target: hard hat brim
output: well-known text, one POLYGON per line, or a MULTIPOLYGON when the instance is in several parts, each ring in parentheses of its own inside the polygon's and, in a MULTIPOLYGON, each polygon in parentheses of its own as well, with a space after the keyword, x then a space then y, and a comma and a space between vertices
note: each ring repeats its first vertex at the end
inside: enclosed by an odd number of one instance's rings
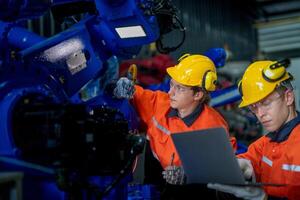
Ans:
POLYGON ((280 80, 276 82, 271 86, 268 87, 270 87, 269 90, 271 92, 267 93, 264 93, 266 94, 261 96, 257 99, 251 99, 248 101, 242 100, 238 107, 240 108, 245 107, 258 102, 265 98, 273 92, 274 92, 274 91, 277 87, 278 85, 279 87, 280 83, 291 78, 291 77, 287 72, 286 75, 280 80))
POLYGON ((177 77, 179 76, 177 75, 175 65, 174 67, 170 67, 166 69, 168 74, 169 74, 170 77, 176 81, 178 82, 180 81, 176 80, 176 76, 177 77))

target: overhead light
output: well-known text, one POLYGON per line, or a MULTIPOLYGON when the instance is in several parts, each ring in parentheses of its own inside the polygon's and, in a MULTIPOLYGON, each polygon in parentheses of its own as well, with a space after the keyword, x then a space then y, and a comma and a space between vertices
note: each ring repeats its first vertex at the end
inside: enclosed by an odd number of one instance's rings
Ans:
POLYGON ((145 37, 146 35, 145 31, 143 30, 142 26, 129 26, 125 27, 121 27, 115 28, 116 31, 121 39, 131 38, 140 37, 145 37))

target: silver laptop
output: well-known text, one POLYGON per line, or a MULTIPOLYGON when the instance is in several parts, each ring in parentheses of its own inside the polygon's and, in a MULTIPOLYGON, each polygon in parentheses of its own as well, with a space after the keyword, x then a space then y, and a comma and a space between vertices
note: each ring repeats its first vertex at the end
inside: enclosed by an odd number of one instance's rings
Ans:
POLYGON ((173 133, 171 136, 180 158, 187 178, 187 184, 202 183, 200 184, 215 183, 238 185, 248 185, 259 186, 263 185, 278 186, 282 186, 282 184, 264 183, 257 183, 247 182, 244 177, 242 171, 239 166, 232 147, 229 141, 229 137, 224 128, 212 128, 208 129, 177 133, 173 133))

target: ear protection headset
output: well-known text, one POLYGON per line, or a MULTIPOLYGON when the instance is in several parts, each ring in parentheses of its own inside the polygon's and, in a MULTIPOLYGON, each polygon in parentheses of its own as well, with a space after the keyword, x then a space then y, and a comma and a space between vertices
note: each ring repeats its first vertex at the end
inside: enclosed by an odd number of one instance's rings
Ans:
POLYGON ((262 71, 262 75, 265 80, 269 82, 275 82, 283 78, 286 73, 286 68, 290 65, 290 61, 289 59, 286 59, 279 61, 273 64, 268 67, 267 67, 262 71))
MULTIPOLYGON (((274 82, 278 81, 284 77, 287 72, 286 73, 286 68, 290 65, 290 61, 289 59, 285 59, 280 61, 279 61, 269 66, 264 68, 262 71, 262 76, 266 81, 270 82, 274 82)), ((238 84, 238 89, 241 96, 243 96, 242 87, 242 82, 241 80, 238 84)), ((291 74, 290 76, 292 77, 291 74)))
POLYGON ((203 76, 202 83, 202 88, 203 88, 208 91, 214 91, 216 86, 217 78, 217 76, 215 72, 210 70, 208 71, 206 71, 203 76))
MULTIPOLYGON (((202 78, 202 83, 201 87, 208 91, 214 91, 216 86, 217 79, 217 75, 216 72, 209 70, 205 72, 202 78)), ((178 59, 179 62, 185 59, 190 56, 192 55, 190 54, 185 54, 178 59)))

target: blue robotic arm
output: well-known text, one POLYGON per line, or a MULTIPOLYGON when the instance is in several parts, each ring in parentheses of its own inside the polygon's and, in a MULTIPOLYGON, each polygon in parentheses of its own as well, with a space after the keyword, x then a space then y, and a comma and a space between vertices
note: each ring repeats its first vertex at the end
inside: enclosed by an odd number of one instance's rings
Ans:
MULTIPOLYGON (((1 22, 0 27, 0 33, 1 49, 6 55, 1 58, 2 62, 8 61, 10 63, 21 61, 21 65, 26 62, 30 62, 32 66, 39 65, 39 68, 45 68, 51 75, 58 87, 62 88, 68 97, 74 95, 77 91, 102 70, 103 62, 113 55, 122 58, 130 58, 138 53, 142 45, 150 43, 159 38, 159 27, 155 16, 148 12, 155 3, 148 1, 145 4, 143 1, 137 2, 132 0, 128 1, 98 1, 93 2, 89 1, 85 1, 85 3, 94 3, 95 11, 90 11, 98 14, 87 14, 85 18, 67 30, 59 34, 47 39, 21 28, 10 22, 1 22), (17 59, 10 58, 11 51, 17 54, 17 59), (143 5, 142 10, 140 5, 143 5)), ((34 17, 42 12, 50 2, 39 2, 40 5, 33 14, 33 16, 26 16, 28 13, 28 7, 32 8, 30 2, 24 1, 28 4, 19 7, 20 19, 34 17)), ((56 8, 66 4, 71 5, 75 3, 72 1, 55 1, 51 4, 56 8)), ((10 10, 12 11, 1 17, 5 19, 8 18, 9 14, 13 15, 14 10, 10 10)), ((15 5, 7 3, 6 7, 10 7, 14 8, 15 5)))
MULTIPOLYGON (((22 165, 19 161, 32 162, 45 166, 54 167, 53 162, 58 160, 60 167, 73 166, 92 173, 114 172, 119 171, 126 158, 120 154, 128 148, 127 138, 128 128, 137 121, 135 115, 126 103, 118 101, 104 94, 98 97, 100 104, 93 106, 84 104, 80 105, 74 105, 83 102, 74 96, 78 96, 78 91, 90 81, 104 75, 107 68, 107 60, 114 55, 120 58, 130 58, 136 55, 144 44, 148 44, 160 38, 161 34, 170 31, 173 25, 159 24, 158 16, 160 8, 171 7, 170 1, 140 0, 45 0, 22 0, 18 1, 0 0, 0 44, 0 116, 1 120, 0 129, 0 166, 2 170, 2 162, 14 160, 13 164, 22 165), (50 10, 58 21, 73 14, 84 13, 84 18, 66 30, 56 35, 46 38, 32 32, 21 26, 24 20, 35 18, 50 10), (56 157, 51 154, 61 154, 68 157, 56 157), (78 146, 83 147, 78 152, 78 146), (169 30, 162 30, 163 26, 169 30), (124 120, 128 125, 128 126, 124 125, 124 120)), ((45 169, 40 167, 33 167, 36 170, 45 169)), ((29 167, 35 166, 30 163, 29 167)))

